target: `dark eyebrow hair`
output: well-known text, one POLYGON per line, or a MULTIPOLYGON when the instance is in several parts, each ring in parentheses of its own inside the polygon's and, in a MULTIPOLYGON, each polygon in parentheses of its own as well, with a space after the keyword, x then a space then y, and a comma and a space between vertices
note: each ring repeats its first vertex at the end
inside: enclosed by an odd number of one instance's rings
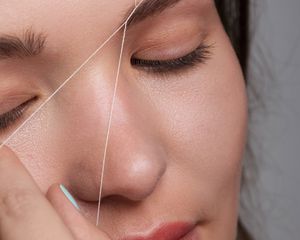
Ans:
MULTIPOLYGON (((178 3, 183 0, 144 0, 141 4, 127 21, 127 27, 142 21, 149 17, 157 15, 161 13, 168 8, 175 6, 178 3)), ((129 16, 133 9, 131 9, 127 15, 128 16, 129 16)))
POLYGON ((14 36, 10 35, 6 35, 0 36, 0 60, 2 59, 13 58, 21 58, 35 56, 42 52, 43 48, 44 50, 45 42, 46 38, 44 34, 40 33, 41 34, 36 34, 32 31, 31 27, 30 29, 26 30, 21 37, 14 36))

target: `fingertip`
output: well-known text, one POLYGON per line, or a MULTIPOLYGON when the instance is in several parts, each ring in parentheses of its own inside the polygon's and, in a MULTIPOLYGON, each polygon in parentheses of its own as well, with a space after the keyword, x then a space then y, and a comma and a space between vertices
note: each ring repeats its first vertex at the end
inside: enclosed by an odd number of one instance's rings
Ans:
POLYGON ((46 193, 46 197, 48 198, 51 198, 56 195, 59 190, 59 183, 56 183, 52 184, 49 188, 46 193))
POLYGON ((55 183, 49 188, 46 194, 47 198, 52 202, 55 203, 58 201, 59 201, 67 202, 68 206, 70 204, 74 207, 76 208, 79 212, 80 208, 76 200, 75 199, 66 187, 62 184, 55 183))
POLYGON ((47 199, 48 199, 57 210, 61 211, 63 210, 64 211, 67 209, 71 210, 72 208, 78 211, 80 211, 80 208, 77 202, 70 192, 67 189, 64 185, 58 183, 54 183, 56 184, 51 185, 46 194, 47 199))
POLYGON ((64 194, 65 196, 77 210, 80 210, 80 208, 77 202, 70 192, 67 189, 63 184, 59 184, 61 185, 59 186, 61 190, 64 194))

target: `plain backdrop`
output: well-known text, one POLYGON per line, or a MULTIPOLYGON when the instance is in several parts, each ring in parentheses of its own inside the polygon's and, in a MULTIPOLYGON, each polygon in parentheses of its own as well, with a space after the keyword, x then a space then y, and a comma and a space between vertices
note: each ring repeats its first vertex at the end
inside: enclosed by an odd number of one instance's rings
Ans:
POLYGON ((250 83, 249 92, 251 115, 249 136, 255 158, 247 160, 253 161, 252 165, 257 167, 249 178, 252 183, 252 193, 242 196, 252 203, 252 210, 248 211, 247 223, 253 228, 258 240, 300 240, 300 0, 252 0, 252 14, 251 39, 252 43, 249 78, 250 83))

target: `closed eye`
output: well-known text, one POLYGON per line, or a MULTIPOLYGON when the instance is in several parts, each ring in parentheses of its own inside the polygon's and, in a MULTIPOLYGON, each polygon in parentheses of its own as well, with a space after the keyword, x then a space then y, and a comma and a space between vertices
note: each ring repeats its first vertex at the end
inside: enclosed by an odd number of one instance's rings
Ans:
POLYGON ((29 105, 34 102, 37 98, 38 97, 34 97, 24 102, 18 106, 8 112, 4 113, 0 115, 0 131, 4 131, 5 130, 14 124, 17 120, 21 118, 24 113, 29 105))
POLYGON ((204 44, 202 44, 199 46, 193 51, 181 57, 175 59, 165 60, 148 60, 131 57, 131 65, 136 68, 140 69, 149 73, 166 74, 180 71, 181 70, 185 70, 193 67, 200 63, 205 63, 208 58, 210 57, 211 53, 211 48, 212 46, 204 44))

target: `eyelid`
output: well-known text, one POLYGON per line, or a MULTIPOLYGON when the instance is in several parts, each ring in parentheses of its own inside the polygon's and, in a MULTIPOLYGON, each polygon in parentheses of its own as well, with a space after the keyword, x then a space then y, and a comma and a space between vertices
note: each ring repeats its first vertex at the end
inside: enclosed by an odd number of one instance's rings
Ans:
POLYGON ((5 100, 0 101, 0 116, 3 114, 20 105, 20 103, 23 103, 33 98, 33 96, 28 94, 16 94, 10 95, 6 97, 5 94, 1 94, 1 98, 5 99, 5 100))
POLYGON ((36 96, 22 103, 16 107, 7 112, 4 113, 0 115, 0 132, 5 130, 8 128, 15 122, 21 118, 23 114, 26 110, 31 104, 32 103, 37 100, 38 97, 36 96))
POLYGON ((177 58, 191 52, 197 48, 201 43, 205 43, 206 39, 206 35, 202 32, 195 34, 181 34, 185 37, 177 37, 178 34, 169 36, 165 38, 161 38, 154 40, 148 40, 143 42, 143 45, 146 45, 146 47, 142 47, 142 49, 136 49, 132 55, 137 58, 141 58, 150 60, 156 58, 163 60, 168 60, 177 58))
POLYGON ((133 58, 131 59, 131 63, 133 67, 141 69, 148 73, 157 74, 164 74, 177 73, 182 70, 193 67, 197 64, 205 63, 211 55, 211 49, 214 45, 208 45, 202 42, 198 47, 189 53, 182 56, 174 59, 164 60, 149 60, 133 58))

